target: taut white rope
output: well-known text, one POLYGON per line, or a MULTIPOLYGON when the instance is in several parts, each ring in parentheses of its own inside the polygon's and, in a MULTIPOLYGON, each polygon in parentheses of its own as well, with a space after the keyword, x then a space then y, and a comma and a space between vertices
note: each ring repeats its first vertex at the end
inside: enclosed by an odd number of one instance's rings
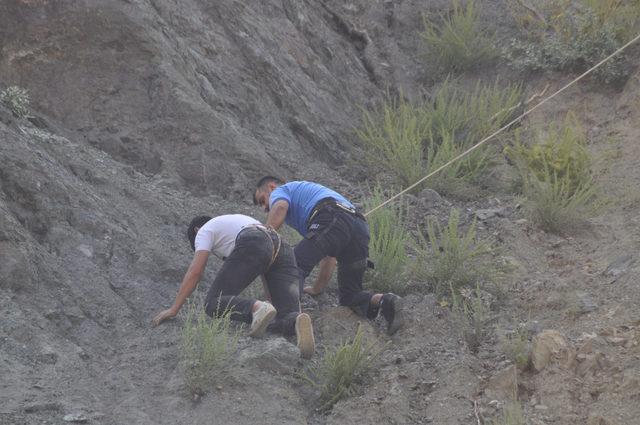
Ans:
POLYGON ((502 127, 476 144, 428 174, 400 192, 370 210, 364 214, 366 216, 381 208, 417 186, 430 177, 436 174, 445 168, 472 152, 503 131, 519 121, 526 116, 576 83, 588 75, 615 56, 640 39, 640 33, 638 35, 594 66, 555 92, 502 127))

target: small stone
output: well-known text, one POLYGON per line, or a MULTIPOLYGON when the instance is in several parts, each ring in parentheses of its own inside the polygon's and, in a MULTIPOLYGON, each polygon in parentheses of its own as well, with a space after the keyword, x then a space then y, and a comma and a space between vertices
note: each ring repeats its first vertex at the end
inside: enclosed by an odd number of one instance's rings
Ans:
POLYGON ((626 344, 627 340, 627 338, 621 337, 609 337, 607 339, 609 343, 615 346, 623 346, 626 344))
POLYGON ((607 420, 603 417, 599 415, 590 415, 587 421, 587 425, 611 425, 611 422, 607 420))
POLYGON ((543 330, 542 326, 538 321, 534 320, 533 321, 529 321, 526 323, 524 327, 530 337, 532 337, 538 334, 543 330))
POLYGON ((528 222, 528 220, 526 219, 517 219, 519 220, 515 220, 515 224, 522 225, 526 225, 528 222))
POLYGON ((506 210, 505 208, 494 208, 492 209, 483 209, 477 210, 475 211, 475 215, 479 220, 483 220, 483 221, 497 216, 500 217, 504 217, 506 210))
POLYGON ((546 405, 538 404, 540 405, 535 405, 534 408, 536 410, 544 411, 548 410, 548 407, 546 405))
POLYGON ((428 208, 433 207, 443 202, 441 197, 435 190, 427 188, 423 190, 418 194, 418 198, 422 201, 424 207, 428 208))
POLYGON ((581 292, 578 296, 578 304, 579 312, 583 314, 587 314, 597 310, 598 306, 596 302, 589 295, 581 292))
POLYGON ((80 244, 82 245, 77 246, 77 248, 84 256, 88 258, 92 258, 94 255, 93 249, 91 246, 84 244, 80 244))
POLYGON ((50 351, 48 351, 37 355, 36 359, 37 358, 38 362, 46 364, 56 364, 58 359, 58 355, 54 352, 50 351))
POLYGON ((85 351, 81 348, 79 348, 75 351, 82 360, 88 360, 90 357, 90 355, 85 351))
POLYGON ((72 413, 64 416, 63 419, 65 422, 69 422, 80 423, 86 422, 90 419, 82 413, 72 413))
POLYGON ((630 265, 632 265, 636 260, 630 255, 625 255, 618 258, 611 262, 609 266, 605 270, 603 273, 604 275, 613 278, 609 283, 615 282, 620 276, 626 272, 630 265))

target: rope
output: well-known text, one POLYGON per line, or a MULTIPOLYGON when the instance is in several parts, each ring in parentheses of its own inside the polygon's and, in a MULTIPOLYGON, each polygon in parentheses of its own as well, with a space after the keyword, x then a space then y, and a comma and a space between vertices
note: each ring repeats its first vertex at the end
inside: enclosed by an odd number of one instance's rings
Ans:
POLYGON ((487 142, 543 105, 588 75, 615 56, 640 39, 640 33, 638 35, 594 66, 555 92, 502 127, 476 144, 420 179, 416 182, 365 213, 365 217, 388 204, 404 194, 408 192, 426 180, 467 155, 487 142))

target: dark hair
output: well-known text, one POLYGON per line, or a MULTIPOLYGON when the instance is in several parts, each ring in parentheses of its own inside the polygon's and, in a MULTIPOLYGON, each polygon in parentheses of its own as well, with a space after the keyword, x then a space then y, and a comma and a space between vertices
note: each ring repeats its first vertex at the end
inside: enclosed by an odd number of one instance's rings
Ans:
POLYGON ((194 218, 193 218, 188 227, 187 232, 187 237, 190 243, 192 250, 195 251, 195 240, 197 232, 196 227, 200 228, 209 221, 213 217, 207 216, 199 216, 194 218))
MULTIPOLYGON (((260 189, 261 188, 265 185, 272 182, 277 184, 280 185, 285 184, 285 181, 277 177, 273 176, 264 176, 258 181, 256 185, 256 189, 260 189)), ((255 190, 253 196, 253 201, 254 205, 258 205, 258 202, 255 195, 255 190)))

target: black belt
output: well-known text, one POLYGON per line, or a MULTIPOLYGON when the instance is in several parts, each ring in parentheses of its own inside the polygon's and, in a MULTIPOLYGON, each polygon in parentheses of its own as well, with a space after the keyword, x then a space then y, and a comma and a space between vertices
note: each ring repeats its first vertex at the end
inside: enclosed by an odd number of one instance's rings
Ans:
POLYGON ((335 207, 342 211, 357 217, 364 219, 364 216, 360 213, 353 207, 342 203, 333 198, 326 198, 319 201, 313 208, 307 220, 306 225, 308 227, 313 219, 317 214, 320 210, 328 206, 335 207))

